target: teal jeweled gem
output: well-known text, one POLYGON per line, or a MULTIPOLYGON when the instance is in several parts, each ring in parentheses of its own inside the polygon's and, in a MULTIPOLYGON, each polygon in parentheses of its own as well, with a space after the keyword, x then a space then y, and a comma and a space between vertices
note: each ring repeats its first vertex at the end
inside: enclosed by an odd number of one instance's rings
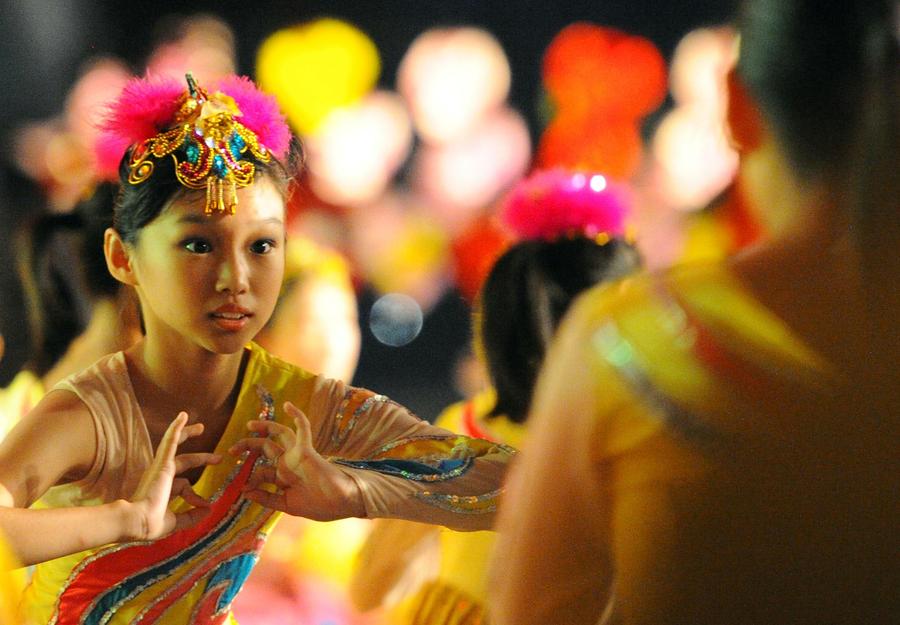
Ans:
POLYGON ((225 160, 221 155, 217 154, 213 160, 212 168, 213 170, 219 178, 225 178, 227 174, 227 170, 225 160))
POLYGON ((196 165, 199 159, 199 149, 196 143, 192 142, 188 142, 185 151, 188 162, 192 164, 196 165))
POLYGON ((239 160, 242 152, 246 147, 246 143, 243 138, 236 131, 231 135, 229 144, 230 150, 235 159, 239 160))

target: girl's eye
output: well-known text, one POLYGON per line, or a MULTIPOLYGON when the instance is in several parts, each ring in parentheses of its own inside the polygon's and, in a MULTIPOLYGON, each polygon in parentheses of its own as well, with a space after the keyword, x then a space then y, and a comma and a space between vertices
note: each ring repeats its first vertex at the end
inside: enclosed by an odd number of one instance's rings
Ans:
POLYGON ((189 239, 183 243, 183 247, 191 253, 200 254, 205 254, 211 252, 211 247, 210 243, 202 239, 189 239))
POLYGON ((275 245, 275 241, 270 239, 262 239, 254 242, 250 245, 250 249, 253 253, 258 254, 266 254, 270 252, 274 249, 275 245))

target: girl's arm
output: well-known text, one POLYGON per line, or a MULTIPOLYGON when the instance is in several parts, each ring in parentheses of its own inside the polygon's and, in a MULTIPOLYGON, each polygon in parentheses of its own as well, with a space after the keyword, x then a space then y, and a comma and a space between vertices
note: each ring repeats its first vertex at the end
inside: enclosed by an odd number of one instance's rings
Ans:
POLYGON ((318 378, 308 405, 309 419, 289 402, 284 407, 295 420, 297 431, 271 421, 251 421, 247 426, 261 434, 268 434, 268 439, 245 439, 232 449, 236 453, 253 448, 262 450, 270 459, 277 460, 273 469, 259 472, 254 484, 269 482, 278 485, 282 492, 275 496, 261 488, 248 495, 263 504, 296 515, 322 520, 354 516, 373 518, 396 518, 438 524, 462 531, 491 529, 507 463, 515 452, 511 448, 458 435, 425 422, 401 406, 367 390, 350 387, 338 381, 318 378))
POLYGON ((50 392, 10 433, 0 444, 0 529, 21 563, 29 565, 111 543, 126 540, 155 538, 197 518, 198 512, 177 519, 167 508, 174 482, 177 493, 196 506, 202 506, 206 503, 190 491, 186 483, 175 479, 176 474, 187 469, 218 461, 212 454, 190 454, 176 456, 177 444, 202 432, 202 424, 185 427, 186 416, 183 412, 172 423, 164 436, 153 461, 131 501, 120 500, 95 506, 33 510, 27 508, 54 485, 75 481, 87 474, 94 461, 97 447, 95 428, 89 410, 74 394, 64 391, 50 392))

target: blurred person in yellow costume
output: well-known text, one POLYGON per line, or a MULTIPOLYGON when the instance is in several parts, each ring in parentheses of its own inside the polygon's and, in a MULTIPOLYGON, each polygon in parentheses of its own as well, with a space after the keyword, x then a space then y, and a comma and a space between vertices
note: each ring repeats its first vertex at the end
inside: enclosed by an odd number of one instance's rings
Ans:
MULTIPOLYGON (((17 607, 19 603, 22 591, 22 580, 20 574, 22 570, 17 560, 7 545, 5 539, 0 534, 0 625, 28 625, 27 622, 23 622, 17 614, 17 607)), ((2 337, 0 337, 0 358, 3 351, 2 337)))
MULTIPOLYGON (((0 535, 0 625, 11 625, 16 624, 16 611, 22 587, 22 580, 19 574, 20 566, 13 555, 9 550, 4 539, 0 535)), ((2 360, 5 347, 3 336, 0 333, 0 360, 2 360)))
POLYGON ((499 625, 622 623, 764 624, 891 623, 900 615, 900 471, 900 385, 897 380, 900 333, 898 166, 900 162, 900 49, 897 0, 858 0, 832 6, 809 0, 748 0, 740 19, 741 57, 729 81, 729 125, 741 154, 740 181, 768 231, 759 243, 724 261, 644 275, 590 291, 575 305, 560 328, 537 385, 530 426, 532 441, 515 469, 500 518, 492 613, 499 625))
MULTIPOLYGON (((625 231, 626 189, 600 176, 561 170, 538 171, 509 193, 502 210, 504 220, 520 239, 497 259, 481 288, 473 318, 476 353, 487 369, 491 387, 468 400, 448 407, 438 418, 435 424, 451 431, 520 448, 524 440, 534 380, 557 325, 573 300, 588 287, 625 276, 641 267, 638 252, 621 238, 625 231)), ((380 519, 360 554, 350 592, 360 609, 393 604, 386 619, 393 625, 483 625, 490 621, 487 609, 487 566, 497 538, 493 531, 455 532, 407 522, 380 519)))

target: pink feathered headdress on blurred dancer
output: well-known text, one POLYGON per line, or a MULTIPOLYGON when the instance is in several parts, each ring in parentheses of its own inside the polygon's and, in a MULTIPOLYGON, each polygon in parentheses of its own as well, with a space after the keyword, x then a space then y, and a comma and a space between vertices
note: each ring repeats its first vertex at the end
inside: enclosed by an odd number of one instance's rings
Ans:
POLYGON ((555 240, 561 237, 582 236, 594 239, 601 244, 611 239, 627 235, 627 219, 631 203, 630 188, 623 184, 615 182, 598 173, 574 172, 559 168, 538 171, 516 185, 505 198, 501 208, 501 218, 521 239, 555 240))
POLYGON ((210 92, 198 85, 188 73, 187 86, 169 78, 135 78, 127 84, 118 98, 110 104, 95 150, 97 172, 103 178, 116 179, 123 156, 131 149, 128 167, 128 184, 141 184, 153 174, 156 160, 171 156, 175 163, 175 174, 181 184, 192 189, 207 189, 206 211, 233 211, 237 203, 236 189, 252 184, 256 167, 248 157, 248 151, 257 162, 268 163, 272 156, 282 160, 288 153, 291 134, 274 98, 259 91, 249 78, 229 76, 219 80, 210 92))

